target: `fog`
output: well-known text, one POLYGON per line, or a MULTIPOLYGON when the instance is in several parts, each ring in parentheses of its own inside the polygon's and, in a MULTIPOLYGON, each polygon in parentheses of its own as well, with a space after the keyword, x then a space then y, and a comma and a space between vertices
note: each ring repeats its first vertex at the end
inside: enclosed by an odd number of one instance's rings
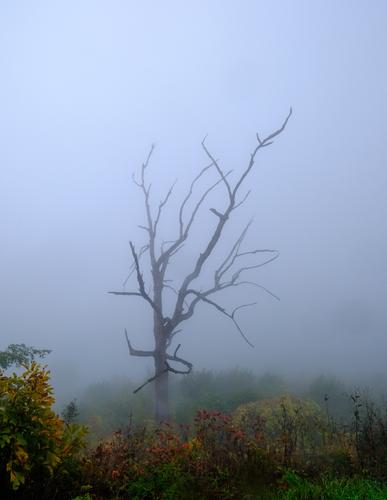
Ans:
MULTIPOLYGON (((79 385, 115 376, 143 377, 152 367, 150 361, 129 357, 123 333, 126 327, 135 347, 148 349, 153 344, 150 308, 139 299, 109 295, 109 290, 121 290, 131 263, 129 239, 139 247, 145 243, 143 198, 130 177, 140 169, 152 143, 157 144, 148 171, 154 210, 176 177, 177 183, 162 225, 166 240, 178 231, 177 210, 192 180, 208 162, 200 143, 207 133, 207 146, 234 180, 245 167, 256 144, 256 132, 266 136, 281 125, 292 105, 293 114, 284 133, 261 152, 243 191, 253 190, 246 202, 232 217, 215 256, 224 257, 245 225, 253 217, 245 247, 279 249, 280 259, 251 273, 252 278, 280 297, 280 302, 256 288, 225 298, 227 304, 258 301, 257 306, 240 312, 240 322, 255 348, 246 344, 230 321, 203 303, 179 336, 182 354, 198 368, 246 367, 258 372, 355 375, 384 373, 386 352, 387 232, 386 118, 387 114, 387 4, 383 1, 190 1, 50 1, 0 2, 0 194, 1 260, 0 301, 1 347, 20 342, 53 350, 47 359, 60 391, 71 393, 79 385)), ((173 262, 173 277, 180 281, 202 249, 216 220, 205 207, 180 258, 173 262)), ((221 209, 227 196, 222 186, 213 191, 210 206, 221 209)), ((133 277, 126 289, 136 288, 133 277)))

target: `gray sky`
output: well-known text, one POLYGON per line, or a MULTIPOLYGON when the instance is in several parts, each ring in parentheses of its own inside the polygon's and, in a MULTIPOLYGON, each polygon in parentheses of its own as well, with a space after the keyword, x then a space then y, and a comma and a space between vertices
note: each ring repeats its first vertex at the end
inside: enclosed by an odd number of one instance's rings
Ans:
MULTIPOLYGON (((144 236, 137 226, 143 222, 142 199, 130 179, 154 141, 157 145, 150 172, 155 204, 177 176, 178 182, 165 229, 173 228, 173 212, 191 179, 207 162, 199 143, 208 132, 208 145, 226 169, 242 170, 255 144, 255 132, 268 133, 281 124, 291 104, 295 112, 284 134, 261 155, 249 183, 253 193, 224 236, 224 252, 249 216, 255 216, 247 244, 280 249, 281 258, 253 276, 282 298, 280 303, 252 290, 249 297, 260 302, 240 318, 256 349, 246 346, 228 321, 203 307, 181 336, 182 352, 199 367, 247 366, 260 371, 378 371, 384 368, 387 344, 386 284, 387 226, 386 122, 387 112, 387 3, 383 1, 162 1, 71 0, 61 1, 0 1, 0 225, 2 234, 0 296, 1 346, 16 341, 54 349, 49 361, 58 375, 65 374, 70 385, 81 379, 93 380, 120 373, 136 376, 148 368, 141 359, 128 358, 122 332, 126 326, 138 348, 151 345, 149 310, 142 303, 105 294, 110 289, 120 289, 130 263, 128 240, 142 241, 144 236)), ((175 270, 177 278, 190 258, 201 250, 200 239, 213 220, 207 211, 195 231, 194 243, 175 270)), ((219 189, 212 199, 221 206, 223 193, 219 189)))

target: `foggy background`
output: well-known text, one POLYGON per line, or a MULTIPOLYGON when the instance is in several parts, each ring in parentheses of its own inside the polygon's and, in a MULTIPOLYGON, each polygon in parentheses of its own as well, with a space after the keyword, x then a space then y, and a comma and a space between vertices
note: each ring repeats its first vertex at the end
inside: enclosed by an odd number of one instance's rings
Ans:
MULTIPOLYGON (((151 367, 150 361, 128 357, 123 331, 126 326, 135 347, 150 348, 152 339, 150 310, 137 299, 107 295, 108 290, 121 290, 130 265, 129 239, 141 246, 146 235, 136 226, 145 222, 142 197, 130 178, 144 160, 152 142, 157 146, 148 172, 155 209, 171 183, 178 178, 164 226, 169 237, 177 225, 176 209, 194 176, 208 163, 199 143, 208 133, 207 145, 225 170, 245 168, 256 142, 256 131, 264 136, 279 127, 292 105, 294 113, 283 135, 261 153, 243 192, 253 189, 249 199, 230 222, 217 255, 225 255, 246 221, 255 217, 245 247, 278 248, 281 258, 250 276, 282 298, 279 302, 253 288, 242 298, 259 301, 258 306, 241 312, 240 321, 255 348, 248 347, 228 319, 202 304, 177 340, 182 343, 181 355, 194 363, 195 368, 247 367, 259 372, 294 373, 381 374, 386 371, 387 212, 386 133, 387 99, 387 3, 383 1, 164 1, 68 0, 64 2, 0 1, 0 270, 0 309, 1 349, 13 342, 54 350, 47 359, 60 391, 72 393, 79 385, 121 374, 141 379, 151 367)), ((181 279, 187 263, 203 249, 205 232, 216 221, 206 208, 181 259, 176 261, 174 275, 181 279)), ((221 209, 225 194, 221 186, 213 193, 211 206, 221 209)), ((218 298, 219 303, 239 305, 240 294, 234 300, 218 298)))

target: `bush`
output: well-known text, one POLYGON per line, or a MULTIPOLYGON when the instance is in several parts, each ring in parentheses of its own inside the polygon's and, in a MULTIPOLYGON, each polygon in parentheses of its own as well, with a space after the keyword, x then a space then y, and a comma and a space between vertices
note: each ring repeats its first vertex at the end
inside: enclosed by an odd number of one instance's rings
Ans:
MULTIPOLYGON (((317 459, 323 449, 326 457, 332 452, 337 452, 336 448, 331 449, 333 439, 330 430, 329 421, 319 406, 311 400, 304 400, 287 395, 261 401, 248 403, 239 407, 234 413, 233 420, 235 424, 244 428, 251 435, 261 433, 270 452, 278 463, 286 467, 300 465, 307 466, 310 461, 317 459)), ((337 443, 337 434, 334 439, 337 443)))
POLYGON ((93 499, 124 498, 143 499, 224 499, 231 498, 313 499, 386 498, 386 487, 368 477, 382 478, 380 465, 383 461, 384 443, 382 431, 386 428, 381 414, 378 420, 374 409, 355 400, 355 408, 363 410, 357 415, 356 428, 335 426, 315 402, 288 396, 282 396, 242 405, 232 415, 213 410, 199 410, 192 424, 165 424, 159 428, 134 426, 126 433, 118 432, 110 439, 106 439, 84 459, 82 472, 83 484, 90 485, 89 493, 93 499), (378 462, 380 468, 370 467, 378 462), (362 466, 367 463, 367 470, 362 466))
POLYGON ((367 470, 378 477, 387 478, 387 413, 386 408, 377 407, 374 402, 370 400, 367 394, 361 395, 357 393, 351 396, 353 403, 353 419, 350 427, 352 439, 356 452, 357 461, 362 470, 367 470))
POLYGON ((23 492, 33 491, 37 488, 43 491, 49 487, 49 480, 55 476, 62 479, 66 476, 66 468, 74 472, 74 461, 83 445, 83 438, 86 432, 84 427, 74 424, 66 425, 55 413, 51 408, 54 402, 53 391, 49 383, 49 371, 33 361, 21 375, 14 374, 7 376, 0 371, 0 481, 1 491, 7 492, 10 498, 13 491, 19 490, 23 492))
POLYGON ((251 438, 241 429, 234 426, 230 417, 219 412, 201 410, 197 415, 193 426, 182 425, 175 427, 166 424, 155 430, 138 429, 127 434, 117 433, 110 441, 105 441, 89 456, 84 468, 84 481, 93 486, 92 492, 98 498, 135 498, 170 499, 241 498, 240 492, 246 488, 246 484, 252 484, 265 477, 267 481, 276 474, 275 468, 262 447, 260 438, 251 438))

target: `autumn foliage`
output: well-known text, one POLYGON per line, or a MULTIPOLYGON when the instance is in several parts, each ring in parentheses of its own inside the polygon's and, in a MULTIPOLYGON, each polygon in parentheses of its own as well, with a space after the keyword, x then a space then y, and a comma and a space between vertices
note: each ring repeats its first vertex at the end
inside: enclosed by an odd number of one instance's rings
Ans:
MULTIPOLYGON (((154 499, 177 500, 181 499, 316 498, 351 498, 346 492, 363 491, 361 498, 387 498, 387 488, 383 483, 387 470, 384 459, 387 448, 387 418, 372 405, 358 396, 353 397, 354 418, 343 426, 313 401, 288 395, 278 396, 245 403, 230 412, 201 409, 190 424, 169 423, 158 426, 151 422, 134 423, 95 444, 84 445, 86 428, 59 417, 53 409, 54 398, 47 369, 32 362, 21 375, 0 373, 0 498, 50 500, 154 499)), ((76 407, 70 405, 68 415, 76 415, 76 407)))
POLYGON ((67 424, 55 414, 52 408, 54 401, 53 390, 49 383, 49 371, 33 361, 21 375, 14 373, 8 377, 4 372, 0 373, 0 483, 2 492, 8 492, 8 496, 12 496, 12 491, 33 491, 35 485, 41 487, 43 483, 48 489, 50 480, 66 473, 66 468, 70 469, 75 456, 82 449, 84 436, 86 432, 85 427, 74 424, 67 424))

